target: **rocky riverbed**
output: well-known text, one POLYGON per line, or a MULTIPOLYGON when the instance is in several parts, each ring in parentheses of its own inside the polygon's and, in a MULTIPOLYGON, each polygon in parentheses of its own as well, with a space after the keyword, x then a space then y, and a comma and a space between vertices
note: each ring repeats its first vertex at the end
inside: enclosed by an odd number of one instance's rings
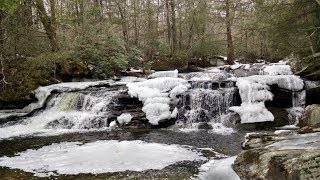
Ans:
POLYGON ((30 179, 53 178, 64 179, 76 178, 93 179, 117 179, 121 178, 132 179, 240 179, 280 179, 284 178, 299 179, 317 178, 319 140, 318 119, 319 105, 311 105, 317 103, 317 93, 320 83, 303 79, 293 74, 289 66, 284 62, 274 63, 261 62, 254 64, 239 64, 201 69, 199 72, 180 73, 176 70, 170 71, 156 72, 148 77, 122 77, 103 81, 64 83, 39 88, 33 93, 38 100, 21 109, 15 110, 0 110, 0 155, 0 177, 30 179))

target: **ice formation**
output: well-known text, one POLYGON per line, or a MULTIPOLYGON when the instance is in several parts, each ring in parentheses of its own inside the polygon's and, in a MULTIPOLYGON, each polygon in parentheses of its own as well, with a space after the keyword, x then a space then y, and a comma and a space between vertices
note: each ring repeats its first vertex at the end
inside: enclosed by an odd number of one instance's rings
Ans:
POLYGON ((231 69, 234 70, 239 68, 244 65, 239 63, 234 63, 236 64, 230 66, 231 69))
POLYGON ((136 77, 132 76, 128 76, 126 77, 122 77, 120 80, 116 81, 113 80, 109 81, 110 86, 126 85, 126 84, 134 82, 139 82, 147 80, 144 78, 136 77))
POLYGON ((241 116, 241 123, 249 123, 258 122, 273 121, 274 117, 271 112, 266 109, 264 102, 273 100, 273 95, 270 91, 270 85, 276 85, 281 88, 292 91, 301 91, 304 87, 304 82, 300 77, 293 75, 289 65, 276 65, 268 66, 264 68, 264 73, 269 75, 256 75, 247 77, 243 77, 237 78, 237 82, 236 84, 239 89, 240 94, 242 102, 241 106, 234 106, 229 109, 237 113, 241 116))
POLYGON ((293 74, 290 66, 288 65, 272 65, 270 66, 266 66, 263 70, 265 75, 273 75, 271 76, 280 75, 291 75, 293 74))
POLYGON ((208 72, 193 72, 185 74, 181 74, 182 77, 187 80, 194 81, 221 81, 227 79, 227 75, 224 71, 218 70, 220 71, 214 70, 213 72, 210 70, 206 71, 208 72))
POLYGON ((184 161, 188 161, 207 160, 200 153, 178 145, 170 145, 154 143, 148 143, 141 141, 121 141, 112 140, 108 141, 99 141, 83 144, 79 142, 67 142, 45 146, 36 150, 28 150, 17 154, 13 157, 0 157, 0 166, 4 166, 21 170, 33 173, 37 176, 43 177, 62 174, 69 174, 90 173, 95 174, 111 172, 134 171, 142 171, 150 169, 162 169, 177 162, 184 161))
MULTIPOLYGON (((174 111, 170 112, 170 104, 174 101, 176 96, 188 90, 190 84, 186 80, 178 78, 168 77, 158 77, 160 78, 150 79, 146 81, 127 84, 128 89, 128 93, 130 96, 138 98, 144 104, 142 109, 150 123, 154 125, 158 125, 159 121, 167 119, 175 118, 178 114, 174 111)), ((161 73, 166 74, 165 71, 161 73)))
POLYGON ((132 115, 128 113, 122 113, 121 115, 117 117, 117 121, 121 124, 126 124, 130 122, 132 118, 132 115))
POLYGON ((269 90, 268 92, 269 87, 265 84, 261 84, 258 82, 251 81, 251 79, 245 78, 239 78, 236 84, 238 87, 242 102, 241 106, 237 107, 237 106, 230 107, 229 109, 239 114, 241 118, 241 123, 249 123, 256 122, 273 121, 274 117, 271 112, 268 111, 265 107, 264 102, 268 100, 272 100, 273 99, 273 95, 269 90))
POLYGON ((177 78, 178 76, 178 70, 173 70, 175 71, 158 71, 150 75, 149 74, 149 78, 153 78, 168 77, 177 78))

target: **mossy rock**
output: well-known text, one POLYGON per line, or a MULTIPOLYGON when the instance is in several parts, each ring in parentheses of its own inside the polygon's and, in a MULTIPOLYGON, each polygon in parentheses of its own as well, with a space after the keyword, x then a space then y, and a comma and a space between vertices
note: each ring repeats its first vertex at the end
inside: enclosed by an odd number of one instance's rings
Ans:
POLYGON ((305 112, 303 116, 299 121, 299 126, 302 127, 308 126, 313 127, 320 127, 320 104, 315 104, 307 106, 305 112))

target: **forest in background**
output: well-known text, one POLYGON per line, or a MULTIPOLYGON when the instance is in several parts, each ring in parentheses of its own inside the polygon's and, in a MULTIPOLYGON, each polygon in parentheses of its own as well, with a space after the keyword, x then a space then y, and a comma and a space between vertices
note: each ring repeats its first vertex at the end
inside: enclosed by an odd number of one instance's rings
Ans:
MULTIPOLYGON (((0 101, 17 101, 22 99, 29 100, 28 94, 37 87, 84 77, 96 79, 104 79, 118 74, 122 70, 131 67, 150 69, 182 69, 186 67, 190 59, 209 59, 221 55, 229 57, 227 62, 231 64, 236 59, 248 62, 258 59, 264 59, 274 61, 293 55, 299 59, 305 57, 316 57, 320 49, 320 0, 314 0, 0 0, 0 101)), ((311 66, 316 69, 320 63, 318 60, 316 65, 311 66)))

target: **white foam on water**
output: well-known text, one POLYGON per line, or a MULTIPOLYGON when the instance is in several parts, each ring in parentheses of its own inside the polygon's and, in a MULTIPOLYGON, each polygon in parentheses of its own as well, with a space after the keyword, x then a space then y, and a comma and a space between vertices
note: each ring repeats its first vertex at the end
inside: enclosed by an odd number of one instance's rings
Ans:
MULTIPOLYGON (((228 135, 232 134, 236 132, 236 130, 232 128, 224 126, 222 123, 210 122, 207 124, 209 125, 213 128, 211 129, 198 129, 198 126, 202 123, 194 123, 190 124, 186 127, 180 128, 178 128, 179 131, 187 133, 190 133, 203 130, 208 130, 209 133, 223 135, 228 135)), ((179 126, 178 124, 177 126, 179 126)))
POLYGON ((225 135, 229 135, 236 132, 233 128, 227 127, 225 126, 221 123, 211 123, 213 129, 209 130, 209 132, 216 134, 225 135))

